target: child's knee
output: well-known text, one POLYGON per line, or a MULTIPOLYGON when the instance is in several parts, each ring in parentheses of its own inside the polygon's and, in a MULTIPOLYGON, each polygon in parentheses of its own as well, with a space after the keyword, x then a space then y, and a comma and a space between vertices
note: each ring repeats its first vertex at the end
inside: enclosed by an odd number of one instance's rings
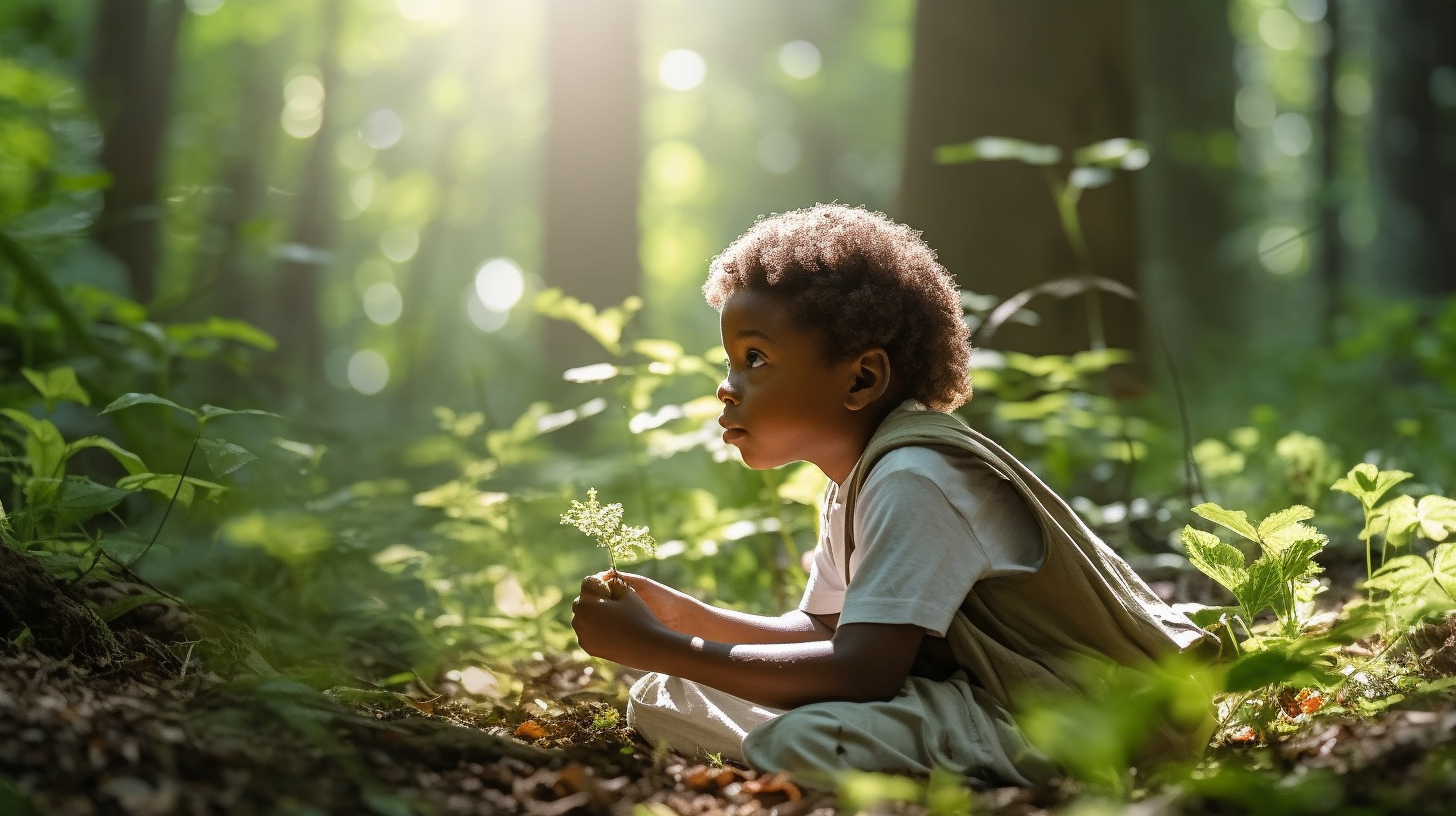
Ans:
POLYGON ((843 720, 829 712, 810 706, 789 711, 758 726, 748 733, 743 742, 743 754, 749 765, 758 770, 768 772, 786 771, 800 773, 841 768, 846 766, 845 728, 843 720))

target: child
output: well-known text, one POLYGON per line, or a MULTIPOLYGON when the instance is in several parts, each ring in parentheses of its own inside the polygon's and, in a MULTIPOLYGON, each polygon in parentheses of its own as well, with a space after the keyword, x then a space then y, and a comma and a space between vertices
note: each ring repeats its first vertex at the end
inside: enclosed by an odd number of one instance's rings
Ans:
POLYGON ((716 608, 641 576, 626 574, 611 588, 595 575, 584 580, 572 623, 588 653, 650 672, 632 687, 627 718, 649 740, 691 754, 700 749, 765 770, 823 774, 847 769, 922 772, 945 766, 990 783, 1030 784, 1048 777, 1051 764, 1027 743, 1009 713, 1025 692, 1074 687, 1077 656, 1090 654, 1137 666, 1205 642, 1206 633, 1167 606, 1024 465, 948 413, 970 398, 970 344, 956 287, 917 232, 865 209, 821 205, 760 220, 714 259, 703 291, 718 311, 729 372, 718 388, 723 436, 753 469, 810 461, 830 478, 812 568, 800 608, 775 618, 716 608))

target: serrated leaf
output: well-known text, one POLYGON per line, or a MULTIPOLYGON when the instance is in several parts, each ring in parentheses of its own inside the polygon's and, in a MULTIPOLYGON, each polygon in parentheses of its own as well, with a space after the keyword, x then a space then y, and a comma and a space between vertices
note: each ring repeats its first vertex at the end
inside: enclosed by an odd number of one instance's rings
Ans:
POLYGON ((1261 543, 1264 551, 1272 553, 1280 553, 1294 545, 1303 542, 1314 542, 1316 551, 1322 548, 1327 541, 1327 537, 1314 528, 1299 522, 1295 522, 1276 531, 1265 537, 1261 543))
POLYGON ((209 467, 215 475, 220 477, 235 471, 249 463, 256 460, 257 456, 240 446, 222 439, 199 439, 197 444, 204 451, 209 467))
POLYGON ((1390 488, 1414 475, 1408 472, 1397 470, 1380 471, 1374 464, 1362 463, 1355 466, 1343 477, 1331 485, 1331 489, 1347 493, 1357 498, 1366 509, 1373 507, 1390 488))
POLYGON ((1365 588, 1389 592, 1393 596, 1415 597, 1424 594, 1434 581, 1433 565, 1421 556, 1405 555, 1389 559, 1368 579, 1362 584, 1365 588))
POLYGON ((196 418, 200 418, 200 414, 196 411, 182 406, 170 400, 148 393, 140 393, 132 392, 118 398, 106 406, 100 413, 104 415, 140 404, 161 404, 182 411, 196 418))
POLYGON ((1213 534, 1185 526, 1181 538, 1191 564, 1233 593, 1249 579, 1244 556, 1237 548, 1220 540, 1213 534))
POLYGON ((1257 533, 1260 540, 1264 540, 1272 534, 1286 528, 1295 523, 1304 521, 1313 517, 1315 512, 1310 508, 1302 505, 1296 505, 1269 515, 1258 524, 1257 533))
POLYGON ((92 436, 79 439, 68 444, 65 448, 65 458, 68 459, 80 450, 87 448, 98 448, 106 451, 131 474, 146 472, 146 466, 136 454, 126 450, 108 438, 97 436, 92 436))
POLYGON ((45 400, 48 411, 54 410, 56 403, 65 400, 87 405, 91 404, 89 394, 81 387, 72 368, 67 365, 45 372, 22 368, 22 374, 36 389, 45 400))
POLYGON ((1298 645, 1289 648, 1275 647, 1242 656, 1233 663, 1224 677, 1224 690, 1233 693, 1251 691, 1276 684, 1298 686, 1327 686, 1339 680, 1320 650, 1312 646, 1298 645))
POLYGON ((1447 542, 1439 545, 1430 552, 1428 557, 1431 563, 1433 580, 1451 600, 1456 601, 1456 542, 1447 542))
POLYGON ((1419 521, 1419 513, 1417 503, 1411 496, 1401 494, 1373 511, 1369 525, 1373 532, 1384 533, 1388 545, 1399 548, 1404 548, 1408 546, 1416 534, 1419 521))
POLYGON ((33 478, 26 481, 25 490, 28 505, 53 517, 57 524, 65 528, 82 522, 112 509, 130 494, 131 490, 105 486, 80 477, 70 477, 64 480, 49 478, 33 478))
POLYGON ((1258 534, 1256 530, 1248 520, 1247 515, 1244 511, 1233 511, 1227 510, 1214 503, 1203 503, 1192 508, 1193 512, 1209 521, 1220 525, 1253 542, 1259 542, 1258 534))
POLYGON ((1427 495, 1417 502, 1417 517, 1421 535, 1434 542, 1442 542, 1451 534, 1456 532, 1456 500, 1437 495, 1427 495))
POLYGON ((1322 548, 1322 541, 1302 539, 1294 542, 1284 550, 1271 553, 1281 580, 1287 582, 1297 581, 1316 573, 1322 570, 1312 559, 1322 548))
POLYGON ((1246 620, 1251 621, 1266 608, 1275 608, 1276 614, 1289 611, 1276 608, 1283 605, 1280 600, 1283 596, 1285 587, 1277 562, 1262 558, 1251 564, 1248 570, 1248 580, 1233 592, 1243 608, 1246 620))

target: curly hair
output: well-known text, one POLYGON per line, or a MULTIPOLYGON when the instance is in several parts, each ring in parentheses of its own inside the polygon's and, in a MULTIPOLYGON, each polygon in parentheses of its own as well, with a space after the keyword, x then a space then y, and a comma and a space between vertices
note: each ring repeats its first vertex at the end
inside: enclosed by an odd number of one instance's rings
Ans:
POLYGON ((793 319, 800 325, 824 331, 826 352, 843 359, 876 347, 886 350, 894 377, 901 382, 896 390, 937 410, 950 411, 962 405, 971 396, 970 364, 971 344, 955 282, 917 231, 865 208, 819 203, 812 207, 763 217, 713 259, 703 290, 707 302, 720 312, 732 294, 744 288, 782 296, 793 319))

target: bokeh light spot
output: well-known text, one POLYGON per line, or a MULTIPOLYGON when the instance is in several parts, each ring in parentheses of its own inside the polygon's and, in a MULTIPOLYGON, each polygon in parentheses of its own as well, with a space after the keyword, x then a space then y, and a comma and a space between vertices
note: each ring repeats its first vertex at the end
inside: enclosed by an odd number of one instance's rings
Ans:
POLYGON ((704 80, 706 73, 706 63, 700 54, 688 49, 675 49, 666 53, 659 62, 658 75, 661 82, 670 89, 684 91, 698 87, 704 80))
POLYGON ((185 4, 189 11, 199 16, 208 16, 216 12, 222 8, 224 4, 224 0, 185 0, 185 4))
POLYGON ((388 149, 398 143, 404 134, 404 124, 399 115, 388 108, 374 111, 366 116, 360 131, 365 143, 378 150, 388 149))
POLYGON ((405 226, 387 228, 381 233, 379 241, 380 249, 387 258, 397 263, 402 263, 411 259, 417 253, 419 246, 419 232, 413 228, 405 226))
POLYGON ((347 367, 347 378, 350 386, 360 393, 366 395, 378 394, 387 385, 390 377, 390 368, 386 359, 377 351, 365 349, 353 353, 349 359, 347 367))
POLYGON ((1267 228, 1262 233, 1258 241, 1258 250, 1260 261, 1268 271, 1278 274, 1286 274, 1294 272, 1301 268, 1306 256, 1306 241, 1293 226, 1281 225, 1267 228))
POLYGON ((760 139, 756 152, 759 163, 765 170, 775 174, 784 174, 794 169, 799 163, 801 152, 799 142, 793 135, 780 131, 776 131, 767 134, 760 139))
POLYGON ((797 40, 786 44, 778 50, 778 64, 785 74, 796 79, 806 79, 818 73, 822 65, 822 57, 818 48, 810 42, 797 40))
POLYGON ((1282 51, 1291 51, 1298 47, 1301 41, 1301 24, 1292 14, 1280 8, 1271 8, 1264 11, 1259 15, 1258 30, 1261 39, 1271 48, 1282 51))
POLYGON ((1338 77, 1334 89, 1335 102, 1343 113, 1350 116, 1362 116, 1370 110, 1373 99, 1373 93, 1369 79, 1358 74, 1347 73, 1338 77))
POLYGON ((1288 156, 1301 156, 1309 150, 1313 141, 1313 131, 1307 118, 1298 113, 1286 112, 1275 118, 1272 128, 1273 139, 1276 147, 1288 156))
POLYGON ((370 285, 363 293, 362 302, 365 315, 373 322, 379 325, 386 326, 394 324, 401 317, 403 306, 402 295, 397 287, 391 283, 380 282, 370 285))
POLYGON ((690 198, 700 190, 706 174, 706 164, 697 148, 685 141, 673 140, 655 145, 648 153, 645 163, 645 173, 650 183, 661 191, 669 200, 678 201, 690 198))
POLYGON ((325 93, 325 89, 320 79, 311 73, 299 73, 288 80, 284 87, 284 105, 280 122, 283 129, 287 134, 295 138, 304 139, 313 136, 321 128, 325 93))
POLYGON ((481 301, 473 285, 466 290, 465 300, 467 316, 475 327, 486 333, 493 333, 503 328, 509 320, 510 311, 495 311, 487 308, 481 301))
POLYGON ((1247 85, 1238 92, 1235 98, 1235 111, 1239 121, 1247 127, 1255 129, 1267 127, 1272 124, 1276 115, 1276 110, 1274 97, 1267 87, 1260 85, 1247 85))
POLYGON ((507 312, 516 305, 524 294, 524 276, 519 266, 508 258, 496 258, 485 262, 477 269, 474 286, 476 294, 480 302, 487 310, 499 313, 507 312))

